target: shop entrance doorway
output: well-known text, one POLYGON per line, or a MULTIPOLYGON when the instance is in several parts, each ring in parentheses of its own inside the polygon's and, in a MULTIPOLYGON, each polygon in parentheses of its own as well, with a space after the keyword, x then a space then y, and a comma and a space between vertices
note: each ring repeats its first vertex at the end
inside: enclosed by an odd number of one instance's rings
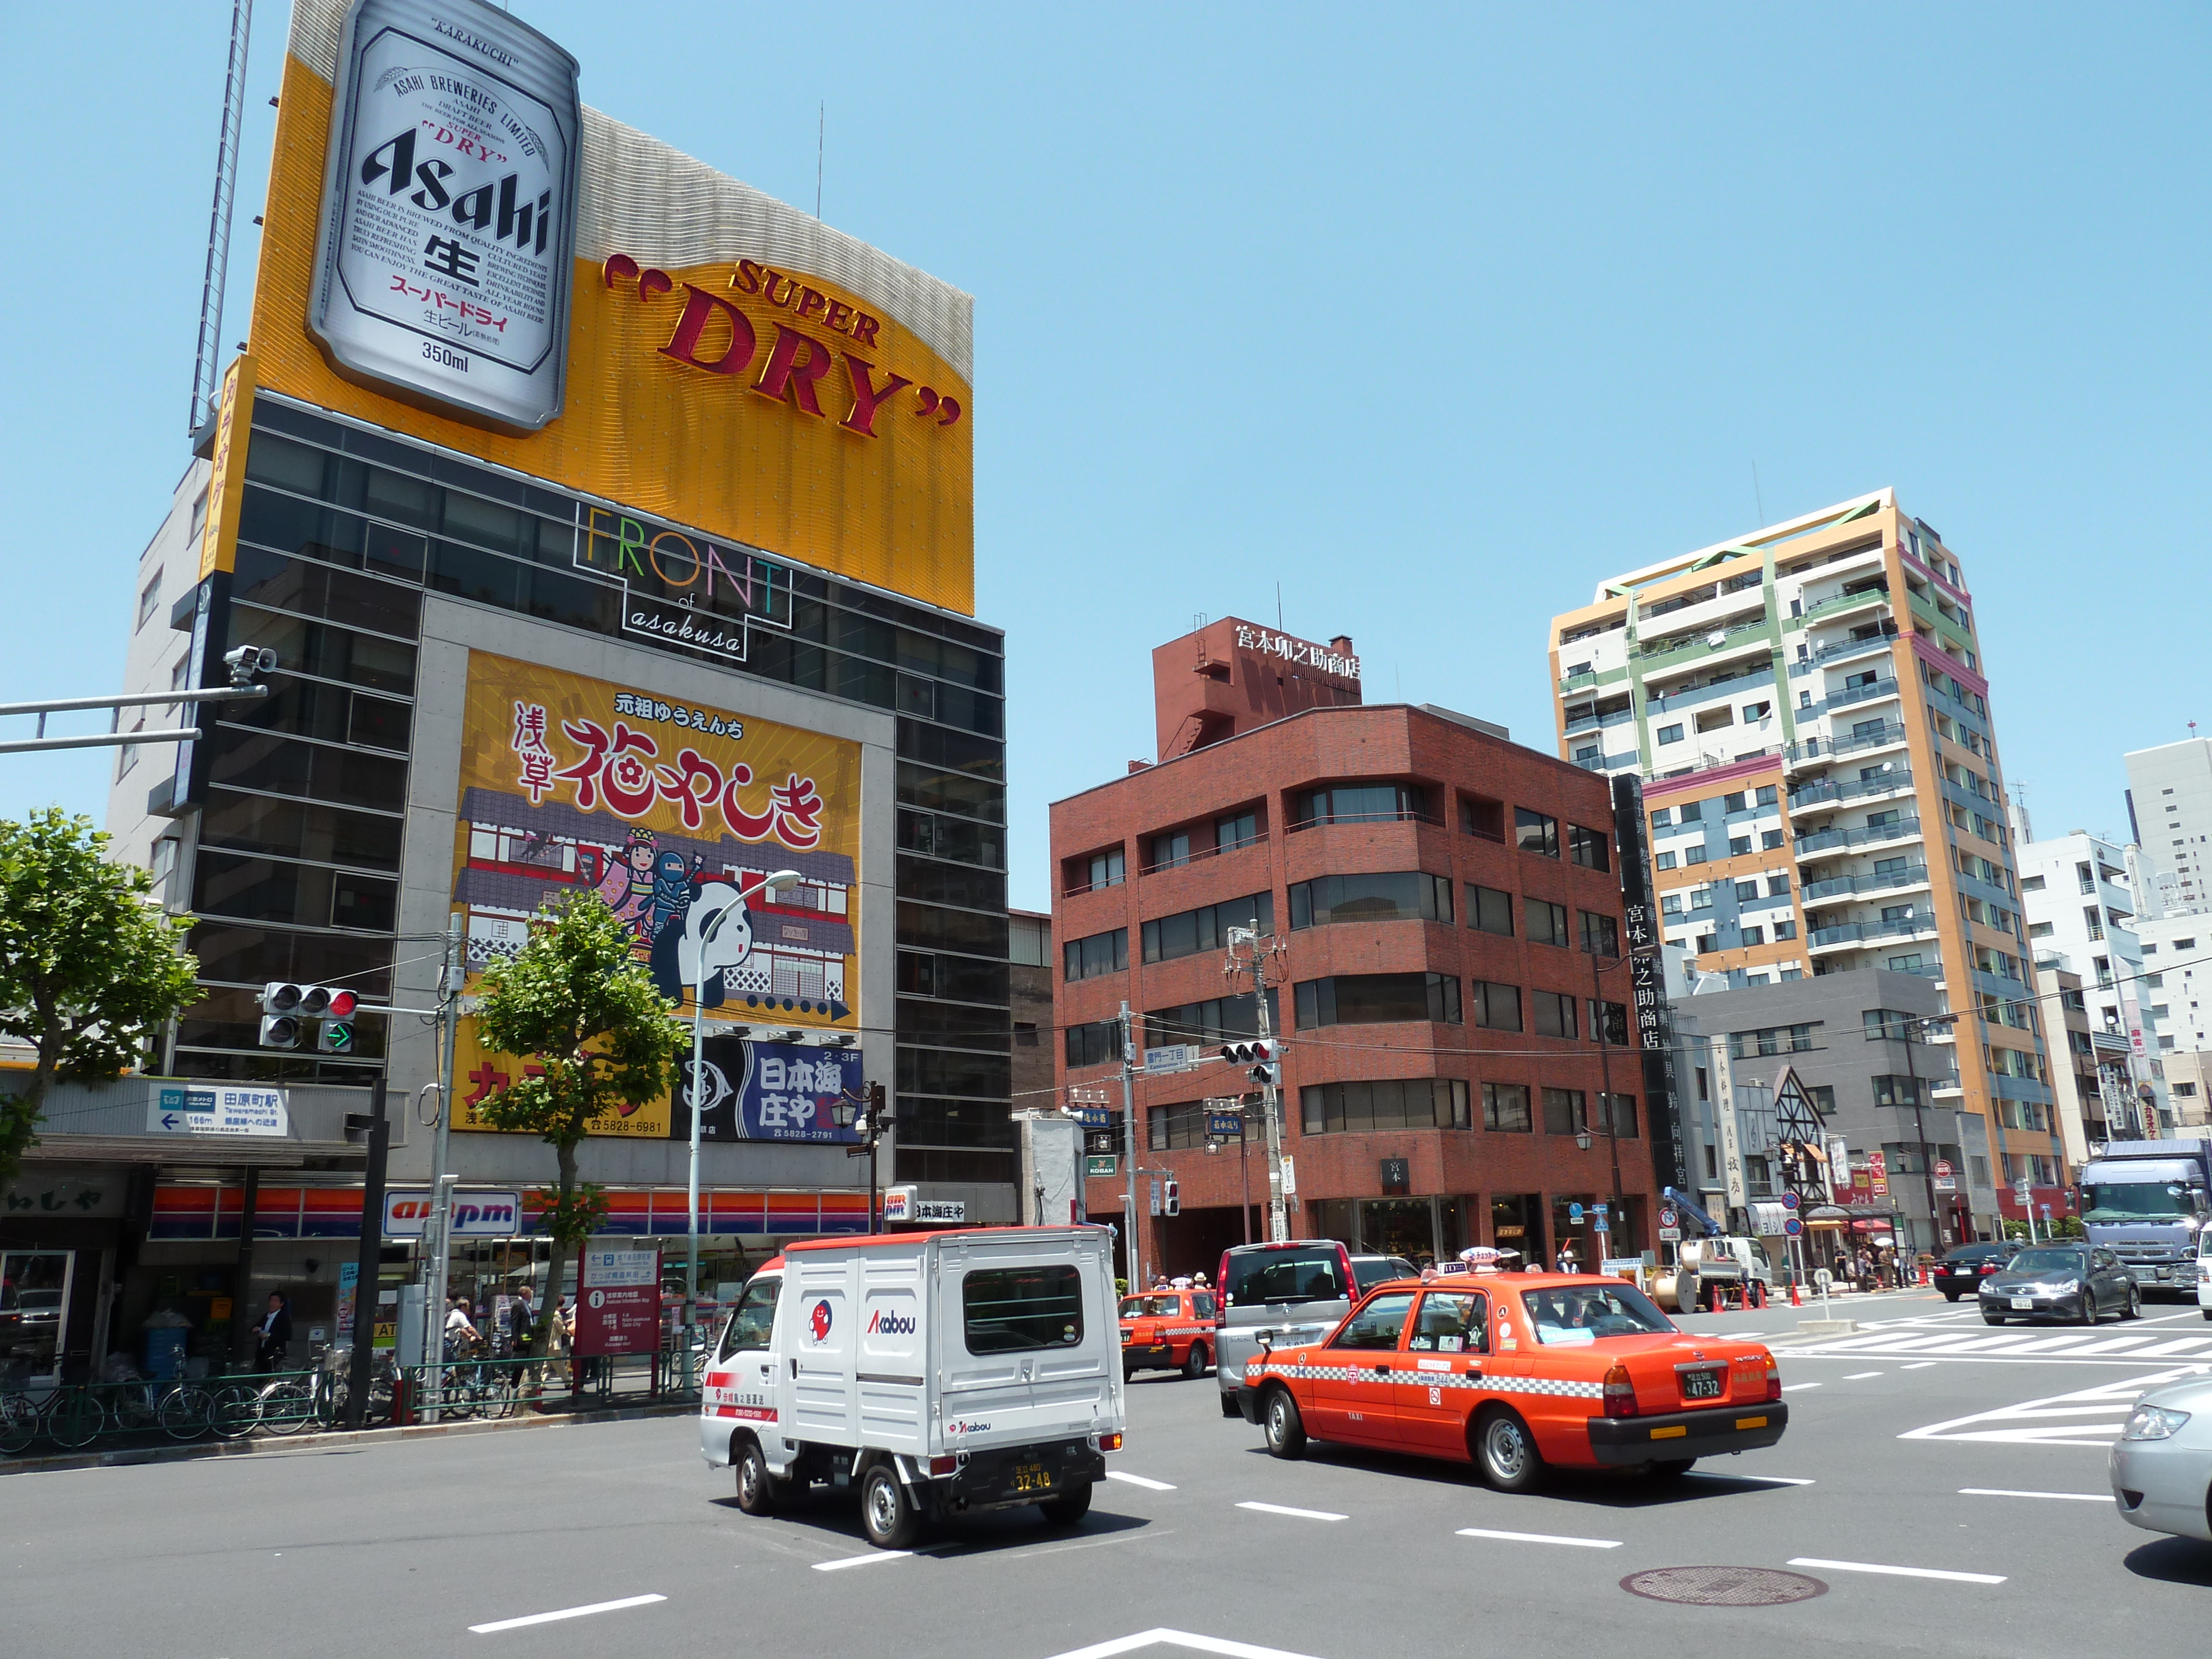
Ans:
POLYGON ((17 1389, 33 1382, 59 1383, 62 1357, 67 1352, 67 1332, 76 1252, 68 1250, 0 1250, 0 1389, 17 1389))

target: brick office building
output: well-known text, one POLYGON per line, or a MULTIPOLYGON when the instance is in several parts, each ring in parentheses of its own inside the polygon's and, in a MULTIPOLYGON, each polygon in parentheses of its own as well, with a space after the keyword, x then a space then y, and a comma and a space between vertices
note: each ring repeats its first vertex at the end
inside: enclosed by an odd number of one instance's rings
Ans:
MULTIPOLYGON (((1256 923, 1282 945, 1268 960, 1273 1030, 1284 1037, 1283 1148, 1295 1165, 1291 1231, 1409 1255, 1441 1255, 1492 1242, 1547 1261, 1564 1238, 1593 1261, 1592 1204, 1613 1194, 1614 1150, 1627 1212, 1615 1249, 1644 1249, 1655 1181, 1620 942, 1623 910, 1607 781, 1510 740, 1503 728, 1431 706, 1363 706, 1349 640, 1320 647, 1230 618, 1159 647, 1153 659, 1161 760, 1052 805, 1060 1082, 1108 1087, 1120 1153, 1118 1010, 1127 999, 1140 1048, 1228 1041, 1256 1030, 1251 979, 1224 975, 1228 928, 1256 923), (1609 1084, 1618 1141, 1609 1146, 1601 1103, 1609 1084)), ((1190 1073, 1138 1079, 1139 1206, 1147 1212, 1153 1176, 1179 1183, 1181 1215, 1139 1218, 1139 1266, 1146 1271, 1209 1271, 1226 1245, 1266 1235, 1267 1183, 1263 1124, 1254 1109, 1247 1142, 1209 1146, 1204 1099, 1250 1091, 1244 1071, 1210 1060, 1190 1073)), ((1126 1170, 1088 1183, 1093 1217, 1117 1217, 1127 1188, 1126 1170)))

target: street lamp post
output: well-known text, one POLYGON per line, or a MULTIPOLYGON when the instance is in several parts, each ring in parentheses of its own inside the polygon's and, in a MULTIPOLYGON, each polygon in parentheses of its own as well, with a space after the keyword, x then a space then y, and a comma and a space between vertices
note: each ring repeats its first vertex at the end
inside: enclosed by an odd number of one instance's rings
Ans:
MULTIPOLYGON (((726 920, 742 905, 730 904, 716 914, 701 932, 693 968, 694 1021, 690 1098, 690 1114, 687 1188, 689 1233, 684 1312, 685 1376, 687 1382, 695 1373, 697 1338, 696 1310, 700 1248, 699 1203, 703 1085, 703 1010, 708 946, 715 940, 726 920)), ((769 875, 763 884, 763 895, 771 902, 782 890, 804 879, 799 872, 785 869, 769 875)))

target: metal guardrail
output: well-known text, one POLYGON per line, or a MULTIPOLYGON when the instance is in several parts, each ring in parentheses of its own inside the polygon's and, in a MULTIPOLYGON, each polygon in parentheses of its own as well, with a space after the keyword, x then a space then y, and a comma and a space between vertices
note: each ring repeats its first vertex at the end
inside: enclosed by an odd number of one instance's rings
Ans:
POLYGON ((1881 843, 1920 836, 1921 821, 1916 814, 1859 830, 1828 830, 1798 837, 1794 844, 1796 854, 1801 857, 1837 848, 1881 843))

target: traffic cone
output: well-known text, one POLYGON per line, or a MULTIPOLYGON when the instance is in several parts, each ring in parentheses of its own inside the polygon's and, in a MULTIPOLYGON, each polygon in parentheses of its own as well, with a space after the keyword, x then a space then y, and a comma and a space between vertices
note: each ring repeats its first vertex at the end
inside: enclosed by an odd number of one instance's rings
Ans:
POLYGON ((1793 1278, 1790 1283, 1790 1300, 1792 1307, 1800 1307, 1803 1306, 1799 1283, 1793 1278))
POLYGON ((1712 1286, 1710 1312, 1719 1314, 1724 1310, 1723 1291, 1722 1286, 1717 1283, 1712 1286))

